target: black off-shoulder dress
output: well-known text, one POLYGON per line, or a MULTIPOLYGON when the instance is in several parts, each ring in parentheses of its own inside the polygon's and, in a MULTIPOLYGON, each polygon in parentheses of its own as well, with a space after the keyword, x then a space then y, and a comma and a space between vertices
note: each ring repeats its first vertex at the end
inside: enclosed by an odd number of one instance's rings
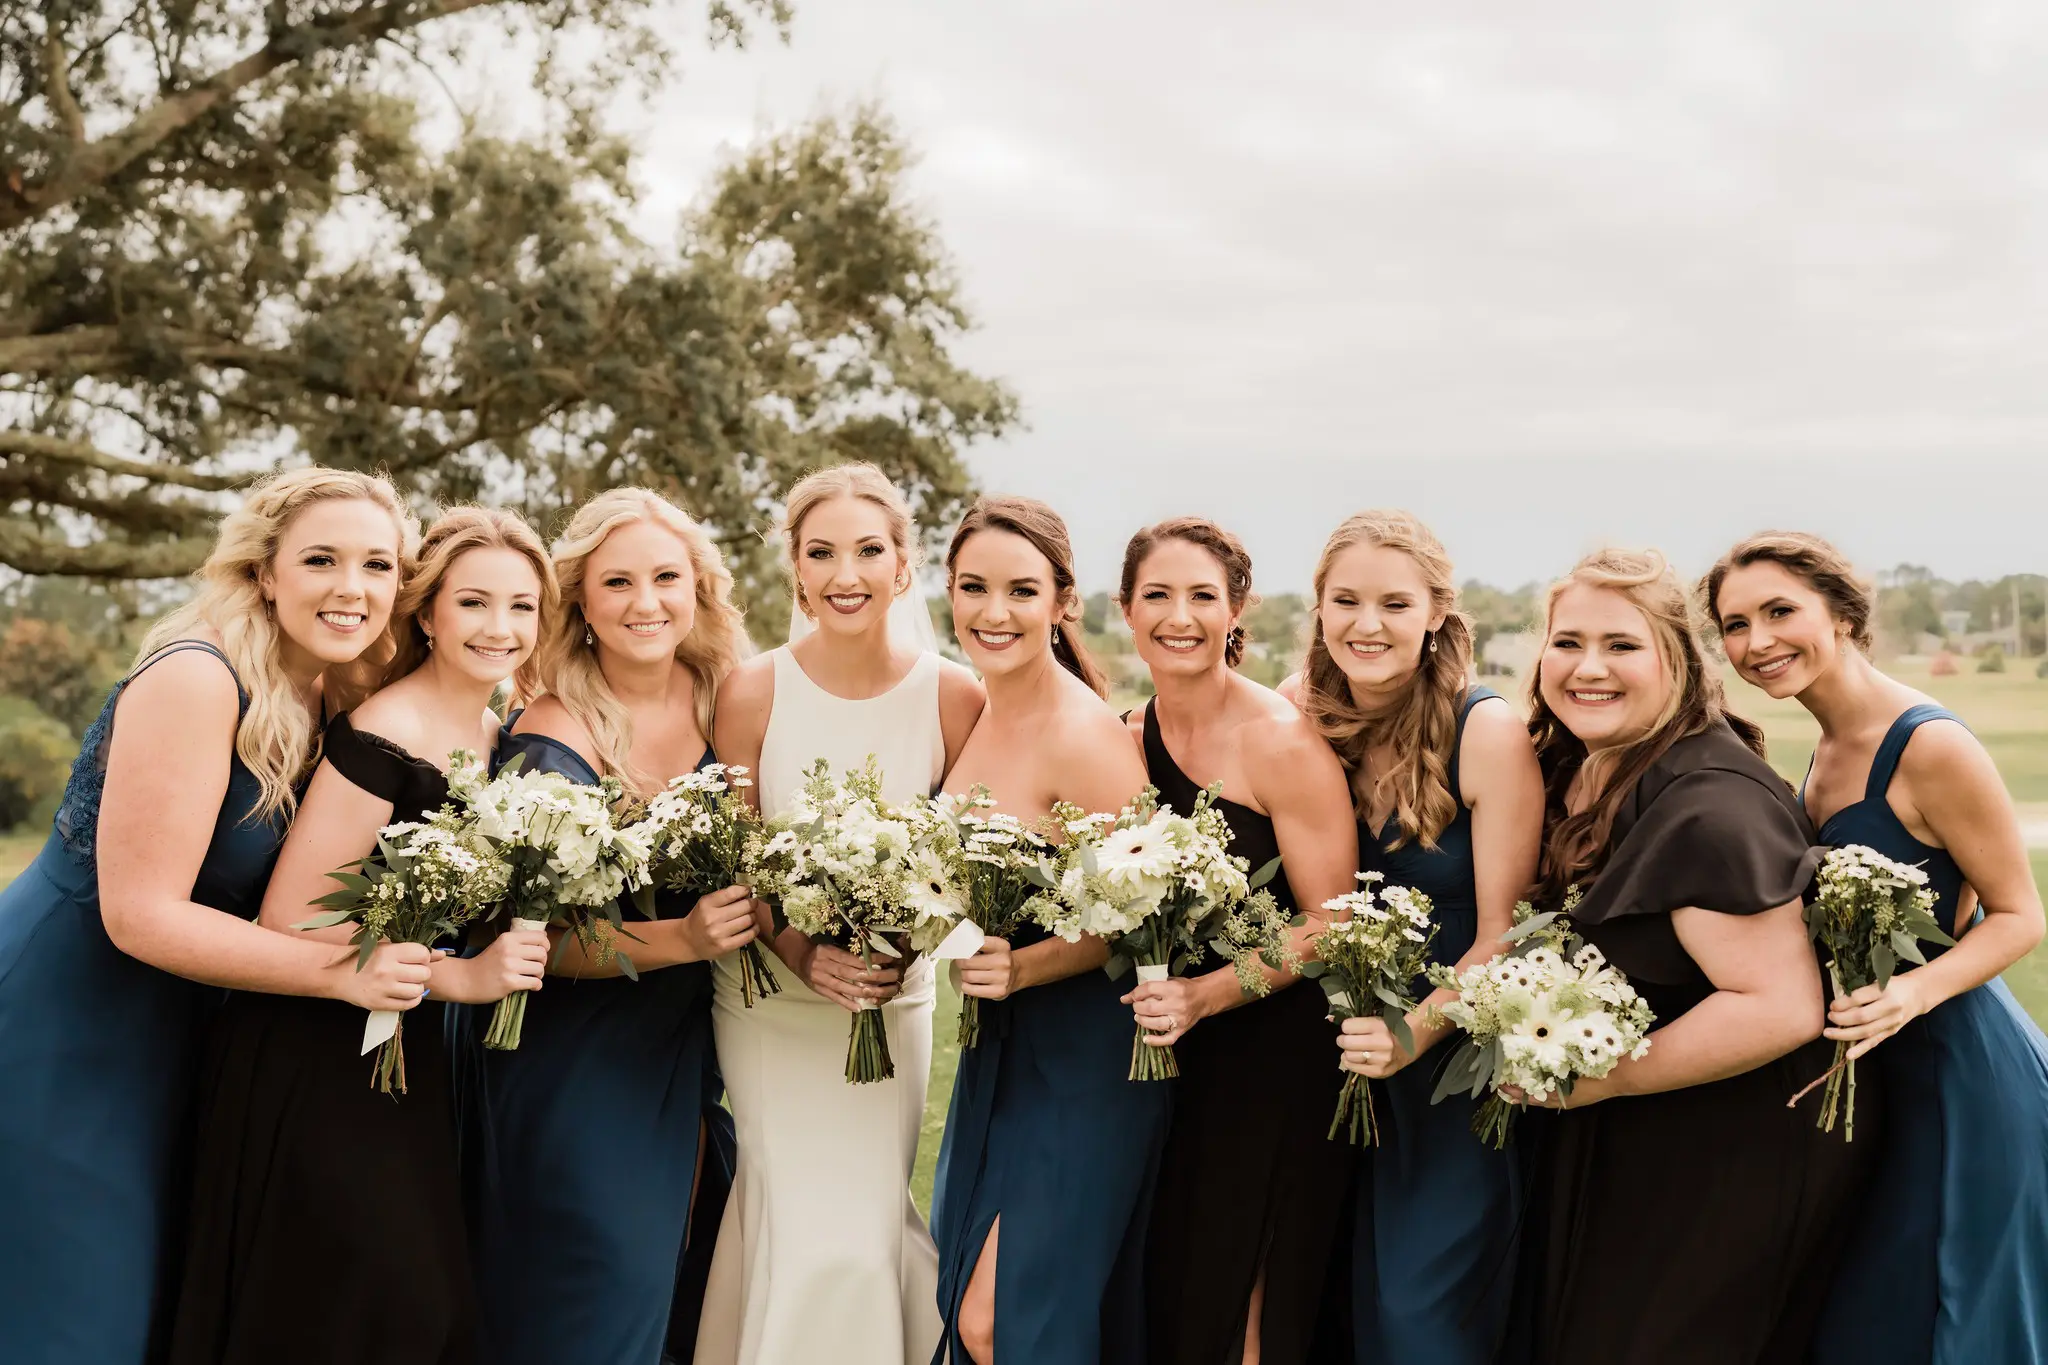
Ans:
MULTIPOLYGON (((190 1237, 169 1365, 468 1365, 476 1353, 474 1292, 458 1184, 451 1083, 439 1001, 428 1000, 408 1012, 403 1026, 408 1093, 391 1097, 371 1087, 373 1058, 360 1053, 364 1011, 336 1000, 233 992, 219 1018, 206 1061, 190 1237)), ((417 820, 447 799, 447 780, 438 768, 339 716, 327 726, 323 761, 352 784, 393 803, 392 822, 417 820)))
MULTIPOLYGON (((1818 1038, 1790 1054, 1736 1077, 1665 1093, 1619 1098, 1554 1115, 1537 1165, 1533 1235, 1524 1243, 1534 1319, 1533 1352, 1539 1365, 1795 1365, 1803 1360, 1845 1233, 1850 1208, 1867 1185, 1881 1135, 1859 1127, 1856 1143, 1817 1130, 1811 1106, 1787 1109, 1787 1100, 1831 1064, 1833 1044, 1818 1038)), ((1677 742, 1642 778, 1615 821, 1611 850, 1575 916, 1580 928, 1637 987, 1665 1027, 1715 991, 1672 928, 1672 911, 1690 907, 1730 914, 1757 914, 1806 895, 1822 854, 1790 788, 1725 725, 1677 742)))

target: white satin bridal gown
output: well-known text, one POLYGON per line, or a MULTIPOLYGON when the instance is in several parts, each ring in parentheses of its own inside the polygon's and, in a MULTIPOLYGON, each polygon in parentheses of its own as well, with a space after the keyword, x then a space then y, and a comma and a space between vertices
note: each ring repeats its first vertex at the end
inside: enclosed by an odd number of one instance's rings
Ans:
MULTIPOLYGON (((940 1338, 934 1243, 908 1192, 930 1072, 934 975, 929 959, 916 961, 899 996, 884 1008, 895 1078, 859 1086, 844 1080, 850 1021, 847 1010, 818 996, 764 949, 782 992, 744 1007, 733 956, 716 963, 713 1015, 718 1054, 737 1128, 737 1174, 718 1234, 694 1358, 703 1365, 928 1365, 940 1338)), ((774 651, 774 696, 757 775, 763 812, 771 815, 789 805, 809 765, 822 756, 838 773, 876 756, 890 801, 928 795, 943 777, 945 750, 939 711, 939 658, 926 652, 897 686, 875 699, 845 700, 822 690, 785 648, 774 651)))

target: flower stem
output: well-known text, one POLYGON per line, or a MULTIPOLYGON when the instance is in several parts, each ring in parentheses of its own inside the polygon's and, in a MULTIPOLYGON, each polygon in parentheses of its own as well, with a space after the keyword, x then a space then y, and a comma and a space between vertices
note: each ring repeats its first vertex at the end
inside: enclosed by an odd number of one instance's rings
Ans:
POLYGON ((780 993, 781 987, 763 958, 758 944, 751 942, 741 947, 739 967, 743 1005, 752 1009, 758 1000, 780 993))
POLYGON ((519 990, 499 1001, 494 1012, 484 1045, 492 1050, 516 1050, 520 1045, 523 1029, 527 992, 519 990))

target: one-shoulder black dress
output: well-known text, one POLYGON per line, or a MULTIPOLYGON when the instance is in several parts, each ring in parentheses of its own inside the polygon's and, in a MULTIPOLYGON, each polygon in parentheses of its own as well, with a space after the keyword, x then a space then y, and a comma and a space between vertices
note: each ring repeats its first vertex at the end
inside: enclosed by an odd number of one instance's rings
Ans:
MULTIPOLYGON (((1174 1085, 1174 1111, 1161 1162, 1145 1249, 1146 1354, 1152 1365, 1234 1365, 1241 1360, 1250 1299, 1261 1272, 1265 1275, 1260 1338, 1263 1365, 1297 1365, 1308 1358, 1354 1149, 1326 1137, 1342 1080, 1324 994, 1310 983, 1297 983, 1199 1023, 1175 1047, 1181 1074, 1174 1085)), ((1163 801, 1187 812, 1202 789, 1174 764, 1149 703, 1143 720, 1147 770, 1163 801)), ((1280 851, 1272 819, 1248 807, 1221 799, 1233 835, 1229 849, 1256 870, 1280 851)), ((1284 867, 1269 887, 1284 909, 1296 908, 1284 867)))
MULTIPOLYGON (((1833 1044, 1819 1037, 1784 1057, 1722 1081, 1651 1095, 1621 1097, 1554 1115, 1535 1173, 1535 1222, 1525 1246, 1537 1365, 1797 1365, 1803 1361, 1855 1201, 1866 1187, 1882 1135, 1859 1128, 1855 1144, 1816 1129, 1812 1107, 1787 1108, 1787 1100, 1832 1063, 1833 1044)), ((1623 803, 1610 842, 1612 853, 1587 889, 1576 923, 1649 1002, 1662 1028, 1716 991, 1681 944, 1671 912, 1688 907, 1744 916, 1770 910, 1807 894, 1821 854, 1792 792, 1724 723, 1680 741, 1653 764, 1623 803)))
MULTIPOLYGON (((429 1000, 409 1011, 403 1024, 408 1093, 387 1096, 371 1086, 374 1057, 360 1053, 365 1012, 336 1000, 234 992, 217 1023, 200 1085, 202 1113, 188 1249, 171 1353, 174 1365, 467 1365, 474 1355, 474 1294, 459 1189, 450 1073, 439 1003, 429 1000)), ((323 761, 351 783, 394 804, 392 822, 415 820, 444 803, 448 784, 439 769, 340 717, 327 727, 323 761)))

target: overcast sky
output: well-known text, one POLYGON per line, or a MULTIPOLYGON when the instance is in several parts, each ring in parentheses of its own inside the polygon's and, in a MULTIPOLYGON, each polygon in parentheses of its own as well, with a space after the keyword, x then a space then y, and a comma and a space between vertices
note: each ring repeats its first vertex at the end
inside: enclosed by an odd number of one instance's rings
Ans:
POLYGON ((679 80, 646 115, 648 211, 669 224, 726 150, 829 104, 878 97, 921 155, 911 189, 951 250, 980 323, 962 355, 1021 394, 1030 429, 971 454, 983 487, 1046 497, 1073 525, 1088 586, 1107 584, 1129 531, 1164 514, 1207 513, 1244 535, 1269 589, 1302 586, 1325 534, 1344 513, 1369 505, 1406 505, 1433 523, 1465 574, 1507 584, 1551 575, 1600 540, 1657 544, 1694 569, 1741 533, 1778 523, 1830 533, 1872 569, 1910 559, 1955 577, 2048 567, 2048 5, 1910 0, 1813 3, 1448 4, 850 0, 800 0, 791 45, 743 54, 686 51, 679 80))

